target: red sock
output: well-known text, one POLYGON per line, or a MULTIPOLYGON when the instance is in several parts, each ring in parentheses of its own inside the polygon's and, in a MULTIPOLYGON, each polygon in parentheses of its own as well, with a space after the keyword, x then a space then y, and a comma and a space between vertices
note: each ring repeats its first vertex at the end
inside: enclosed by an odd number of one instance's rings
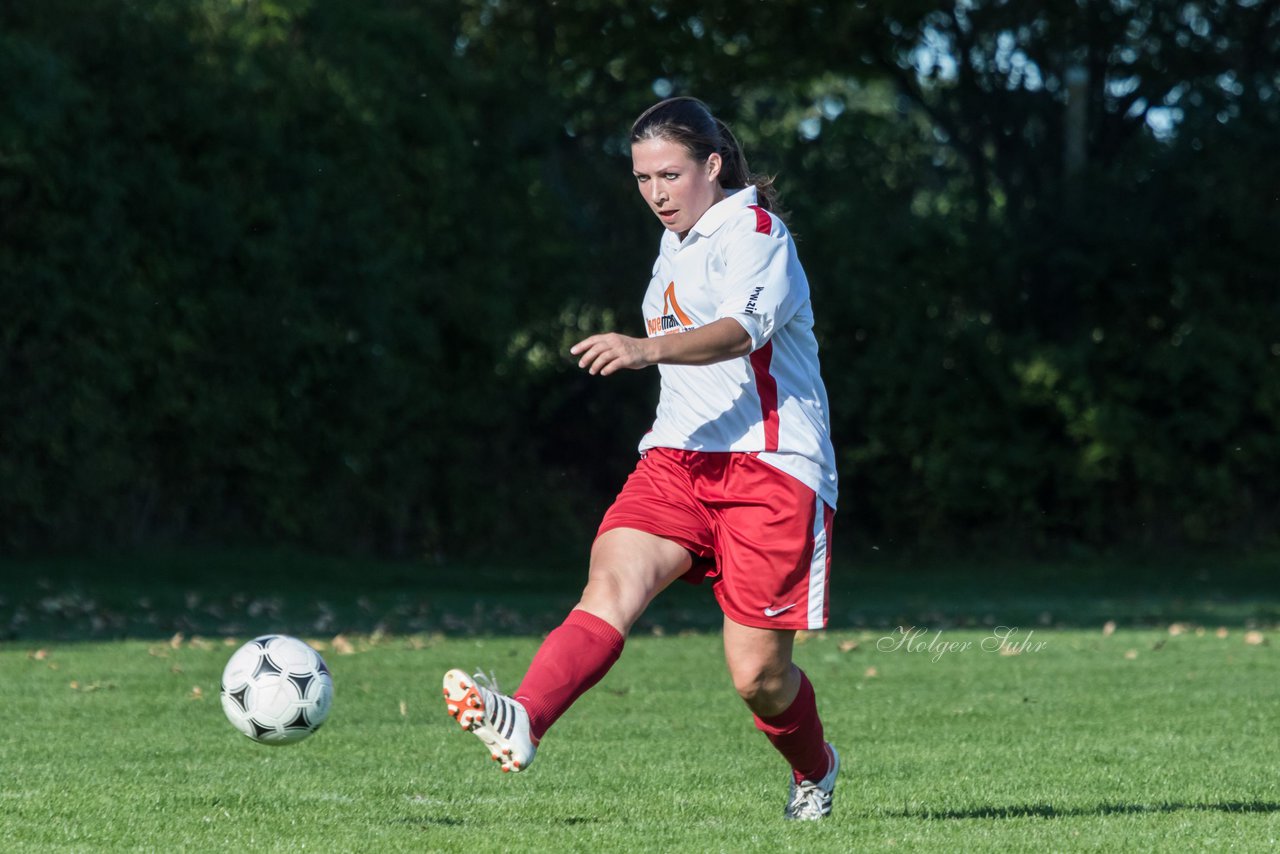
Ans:
POLYGON ((796 780, 819 780, 829 771, 829 756, 826 749, 822 725, 818 715, 814 690, 806 675, 801 671, 801 682, 799 692, 790 706, 778 715, 763 718, 759 716, 754 717, 756 727, 765 734, 773 745, 791 765, 796 780))
POLYGON ((557 719, 584 693, 598 682, 618 659, 623 649, 624 637, 619 631, 603 619, 580 609, 574 609, 563 623, 549 634, 537 652, 522 682, 513 696, 529 713, 531 733, 536 742, 557 719))

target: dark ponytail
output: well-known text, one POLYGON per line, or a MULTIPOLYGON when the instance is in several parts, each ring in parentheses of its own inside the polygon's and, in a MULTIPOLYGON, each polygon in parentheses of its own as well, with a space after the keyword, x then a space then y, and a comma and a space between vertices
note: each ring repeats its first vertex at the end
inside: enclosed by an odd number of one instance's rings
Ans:
POLYGON ((718 153, 723 161, 718 181, 722 188, 732 191, 753 185, 757 188, 760 206, 769 211, 776 211, 777 195, 772 177, 751 174, 740 144, 726 123, 713 116, 706 104, 693 97, 675 97, 660 102, 647 109, 633 124, 629 140, 633 145, 646 139, 657 139, 681 144, 696 162, 704 163, 712 153, 718 153))

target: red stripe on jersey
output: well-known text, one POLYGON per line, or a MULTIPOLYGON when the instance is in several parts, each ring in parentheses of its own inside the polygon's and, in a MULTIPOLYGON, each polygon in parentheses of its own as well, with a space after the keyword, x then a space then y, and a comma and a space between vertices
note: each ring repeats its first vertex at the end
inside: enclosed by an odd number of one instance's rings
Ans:
MULTIPOLYGON (((757 390, 760 397, 765 434, 765 451, 777 451, 778 445, 779 424, 777 406, 777 382, 769 372, 772 354, 772 341, 750 354, 750 361, 755 375, 757 390)), ((749 205, 756 215, 756 232, 762 234, 770 235, 772 227, 771 215, 759 205, 749 205)))
POLYGON ((749 207, 755 211, 756 215, 756 229, 757 233, 766 234, 770 234, 772 226, 771 218, 768 212, 758 205, 750 205, 749 207))
POLYGON ((752 366, 760 399, 765 438, 765 451, 773 452, 778 450, 779 434, 778 396, 776 379, 770 374, 772 351, 771 341, 750 354, 750 362, 752 366))

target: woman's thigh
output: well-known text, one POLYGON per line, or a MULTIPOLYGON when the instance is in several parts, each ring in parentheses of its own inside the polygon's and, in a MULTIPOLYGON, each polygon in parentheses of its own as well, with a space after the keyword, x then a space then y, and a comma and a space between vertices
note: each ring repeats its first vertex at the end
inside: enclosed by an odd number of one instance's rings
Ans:
POLYGON ((687 549, 677 543, 640 530, 622 527, 606 531, 597 538, 592 549, 588 582, 577 607, 604 619, 625 635, 655 595, 690 569, 693 558, 687 549))

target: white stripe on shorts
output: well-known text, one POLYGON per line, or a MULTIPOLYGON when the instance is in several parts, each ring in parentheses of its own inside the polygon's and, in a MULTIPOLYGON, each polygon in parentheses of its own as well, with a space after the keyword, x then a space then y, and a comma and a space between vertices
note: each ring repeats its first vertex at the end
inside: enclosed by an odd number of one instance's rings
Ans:
POLYGON ((809 572, 808 595, 808 626, 811 630, 823 628, 823 620, 826 592, 826 575, 828 542, 825 524, 826 507, 821 497, 815 497, 816 502, 813 529, 813 537, 814 547, 809 572))

